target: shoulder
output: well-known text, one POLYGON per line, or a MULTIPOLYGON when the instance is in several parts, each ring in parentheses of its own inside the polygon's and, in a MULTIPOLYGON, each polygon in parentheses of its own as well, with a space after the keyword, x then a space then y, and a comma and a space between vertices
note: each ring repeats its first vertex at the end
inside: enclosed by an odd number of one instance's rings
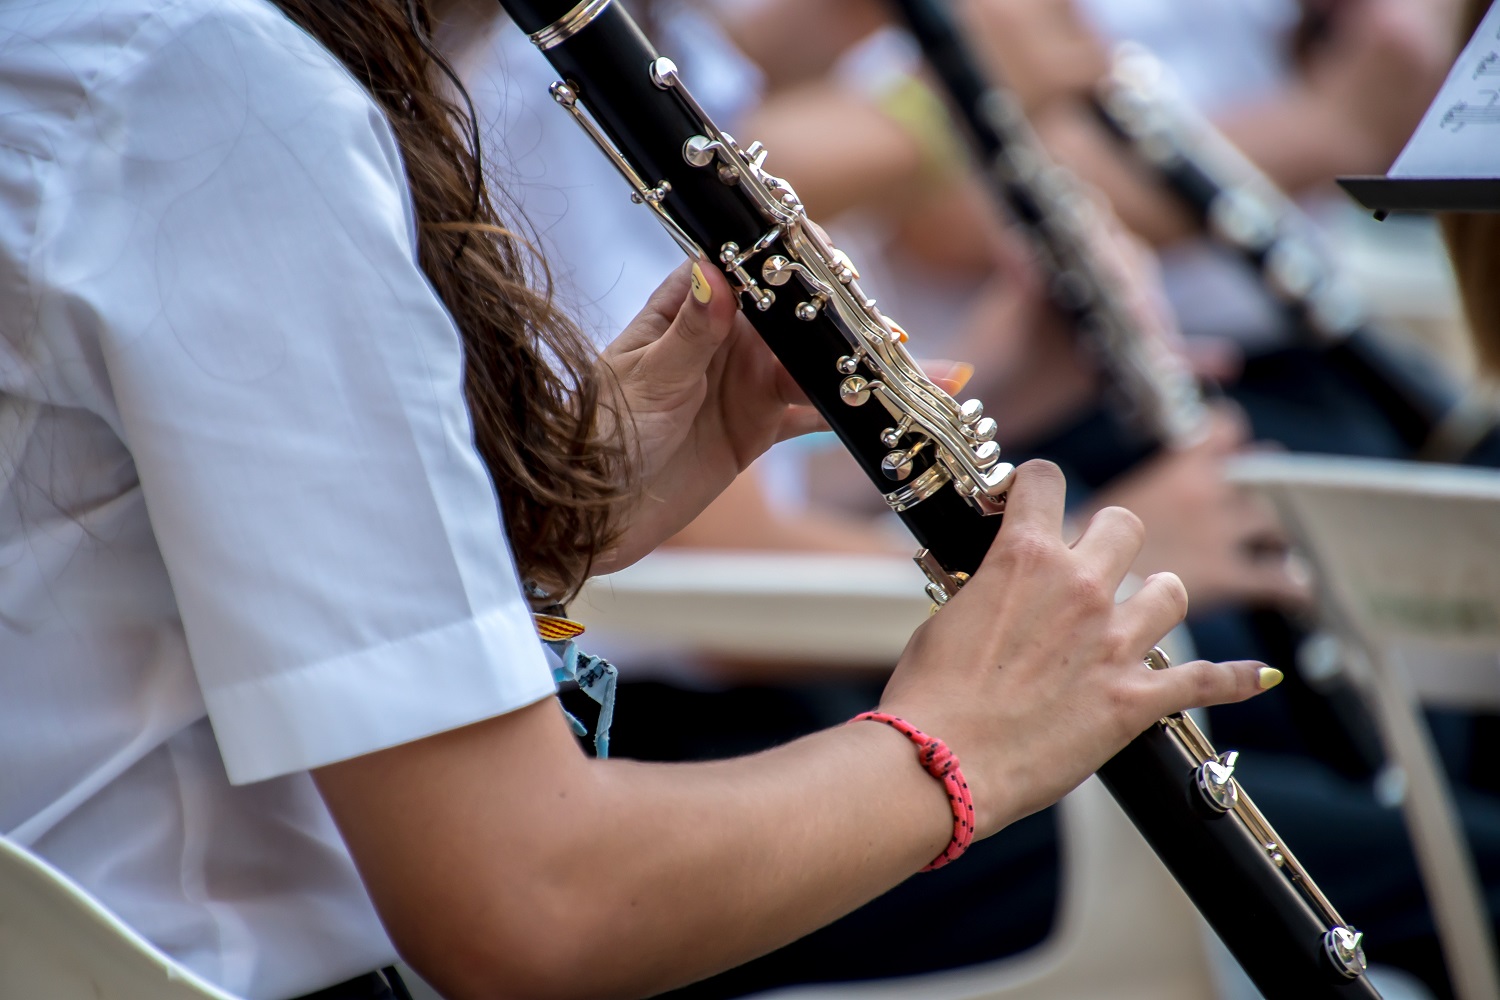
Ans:
POLYGON ((9 40, 0 50, 0 146, 50 159, 64 156, 70 140, 120 149, 122 153, 150 156, 152 144, 164 144, 168 156, 176 154, 167 135, 210 144, 253 122, 272 130, 291 128, 311 118, 351 121, 366 128, 380 117, 369 96, 332 55, 267 0, 37 0, 28 4, 0 5, 0 36, 9 40))
POLYGON ((226 299, 245 294, 253 264, 264 272, 305 245, 320 248, 326 258, 358 256, 374 241, 407 258, 414 253, 415 234, 404 168, 391 127, 372 98, 335 57, 266 0, 33 0, 0 8, 0 149, 0 341, 85 344, 146 328, 199 284, 226 299), (16 317, 11 306, 38 303, 35 318, 16 317), (227 291, 226 274, 242 276, 227 291))
POLYGON ((57 229, 74 230, 80 196, 108 204, 89 204, 93 217, 127 211, 149 227, 167 224, 212 188, 220 198, 213 211, 230 223, 237 207, 254 206, 256 190, 301 191, 306 199, 348 198, 371 186, 385 195, 378 204, 406 199, 404 171, 395 137, 376 102, 335 57, 267 0, 36 0, 25 5, 0 6, 0 35, 26 39, 20 46, 0 46, 0 158, 9 150, 34 159, 29 176, 44 187, 38 204, 65 203, 71 207, 51 220, 57 229))

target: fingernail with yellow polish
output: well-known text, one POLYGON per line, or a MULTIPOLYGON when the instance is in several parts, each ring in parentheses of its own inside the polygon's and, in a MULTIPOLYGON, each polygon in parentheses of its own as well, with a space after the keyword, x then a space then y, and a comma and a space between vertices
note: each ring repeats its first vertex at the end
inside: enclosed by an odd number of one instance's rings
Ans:
POLYGON ((701 304, 708 304, 712 296, 712 288, 697 263, 692 265, 692 282, 691 287, 694 298, 701 304))
POLYGON ((1259 669, 1258 675, 1259 687, 1263 690, 1268 690, 1278 685, 1283 681, 1284 677, 1283 673, 1278 669, 1270 667, 1263 667, 1259 669))

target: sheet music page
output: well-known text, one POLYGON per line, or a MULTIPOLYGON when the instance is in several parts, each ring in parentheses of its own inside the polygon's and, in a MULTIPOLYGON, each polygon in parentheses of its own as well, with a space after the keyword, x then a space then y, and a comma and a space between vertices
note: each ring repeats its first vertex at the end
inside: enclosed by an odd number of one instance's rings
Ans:
POLYGON ((1389 171, 1391 178, 1500 178, 1500 3, 1494 3, 1460 56, 1431 107, 1427 111, 1418 128, 1389 171))

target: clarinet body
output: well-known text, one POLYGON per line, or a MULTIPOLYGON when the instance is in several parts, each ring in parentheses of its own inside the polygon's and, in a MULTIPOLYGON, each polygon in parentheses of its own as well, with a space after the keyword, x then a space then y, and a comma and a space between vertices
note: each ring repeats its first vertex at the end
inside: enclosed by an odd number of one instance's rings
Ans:
POLYGON ((1463 393, 1451 378, 1418 350, 1400 344, 1369 324, 1357 296, 1322 250, 1306 213, 1177 92, 1161 62, 1137 44, 1120 45, 1109 73, 1096 90, 1094 110, 1104 125, 1158 175, 1165 188, 1187 209, 1206 236, 1240 256, 1258 274, 1268 291, 1283 306, 1302 345, 1322 352, 1334 367, 1348 375, 1380 407, 1410 458, 1500 467, 1500 414, 1463 393))
POLYGON ((1090 486, 1101 486, 1158 448, 1180 446, 1200 439, 1206 430, 1207 411, 1195 377, 1180 358, 1139 328, 1113 275, 1097 261, 1087 227, 1091 206, 1069 173, 1051 161, 1012 94, 981 68, 942 0, 892 0, 940 81, 976 153, 992 194, 1026 234, 1047 279, 1050 297, 1092 349, 1110 382, 1125 426, 1116 432, 1118 449, 1115 463, 1090 462, 1087 478, 1090 486))
MULTIPOLYGON (((997 534, 1014 469, 1000 460, 994 425, 977 400, 959 404, 924 376, 904 346, 906 337, 860 288, 856 266, 811 226, 791 186, 765 171, 766 152, 757 142, 744 147, 717 128, 694 100, 670 60, 661 59, 627 13, 612 0, 501 0, 512 18, 544 52, 562 77, 551 94, 593 138, 630 184, 630 197, 652 211, 687 253, 720 266, 741 298, 747 316, 920 543, 916 559, 928 578, 927 594, 939 605, 947 601, 979 565, 997 534)), ((1101 769, 1100 775, 1267 997, 1377 997, 1364 972, 1361 935, 1347 926, 1233 780, 1234 754, 1218 755, 1186 716, 1156 723, 1101 769)))

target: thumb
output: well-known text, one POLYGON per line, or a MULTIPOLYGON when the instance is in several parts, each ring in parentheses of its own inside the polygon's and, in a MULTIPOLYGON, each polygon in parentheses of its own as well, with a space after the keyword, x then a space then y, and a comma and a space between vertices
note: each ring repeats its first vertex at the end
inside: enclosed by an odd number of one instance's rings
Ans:
POLYGON ((730 334, 738 311, 736 299, 724 276, 712 267, 703 267, 695 261, 689 269, 690 281, 681 305, 665 331, 646 351, 645 374, 661 388, 669 389, 695 382, 703 376, 715 354, 730 334))

